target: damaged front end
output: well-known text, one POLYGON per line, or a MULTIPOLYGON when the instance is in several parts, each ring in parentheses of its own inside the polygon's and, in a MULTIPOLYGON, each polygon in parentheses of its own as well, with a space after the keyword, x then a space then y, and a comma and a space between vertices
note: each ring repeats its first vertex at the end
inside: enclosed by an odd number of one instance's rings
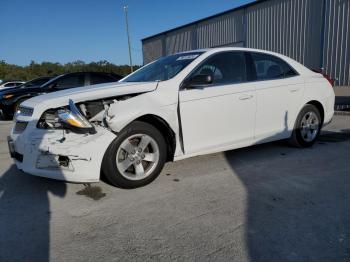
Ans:
MULTIPOLYGON (((71 99, 68 106, 46 110, 37 122, 28 122, 27 128, 21 134, 13 132, 11 137, 15 144, 16 152, 23 156, 22 161, 17 160, 16 165, 23 171, 34 175, 74 182, 97 182, 100 178, 100 172, 104 154, 111 143, 117 135, 109 129, 106 123, 105 119, 109 105, 116 102, 115 98, 113 99, 92 101, 75 104, 71 99)), ((124 95, 120 100, 127 99, 124 95)))
POLYGON ((62 107, 54 109, 50 109, 44 112, 37 124, 37 128, 42 129, 66 129, 76 133, 88 133, 92 134, 96 133, 95 126, 101 126, 106 128, 110 128, 109 127, 106 121, 108 110, 111 104, 126 100, 134 96, 135 95, 129 95, 121 96, 116 98, 104 99, 83 102, 76 104, 71 100, 69 100, 69 105, 66 107, 62 107))
POLYGON ((82 114, 72 100, 69 100, 69 106, 57 109, 52 110, 52 109, 45 112, 40 119, 37 125, 38 128, 45 129, 69 129, 77 133, 84 133, 95 134, 96 132, 95 128, 82 114))

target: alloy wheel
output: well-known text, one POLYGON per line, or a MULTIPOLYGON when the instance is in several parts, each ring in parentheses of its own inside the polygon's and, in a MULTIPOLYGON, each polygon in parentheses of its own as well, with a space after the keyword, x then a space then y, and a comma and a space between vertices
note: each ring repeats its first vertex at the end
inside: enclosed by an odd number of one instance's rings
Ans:
POLYGON ((125 139, 120 145, 117 152, 116 159, 116 164, 117 168, 121 175, 127 179, 132 180, 141 180, 151 175, 154 170, 157 166, 159 161, 159 147, 157 143, 151 136, 144 134, 135 134, 125 139))
POLYGON ((312 142, 317 136, 319 131, 320 123, 320 121, 318 117, 314 112, 310 111, 303 116, 303 117, 301 121, 301 125, 300 129, 301 135, 304 141, 308 142, 312 142))

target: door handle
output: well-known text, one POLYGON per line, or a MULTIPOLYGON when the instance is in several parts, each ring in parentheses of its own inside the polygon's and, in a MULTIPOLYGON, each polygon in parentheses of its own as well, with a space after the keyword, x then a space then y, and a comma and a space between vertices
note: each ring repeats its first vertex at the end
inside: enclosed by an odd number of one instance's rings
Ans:
POLYGON ((253 95, 243 95, 239 97, 239 100, 247 100, 253 98, 253 95))
POLYGON ((300 88, 296 88, 288 90, 292 93, 296 92, 300 90, 300 88))

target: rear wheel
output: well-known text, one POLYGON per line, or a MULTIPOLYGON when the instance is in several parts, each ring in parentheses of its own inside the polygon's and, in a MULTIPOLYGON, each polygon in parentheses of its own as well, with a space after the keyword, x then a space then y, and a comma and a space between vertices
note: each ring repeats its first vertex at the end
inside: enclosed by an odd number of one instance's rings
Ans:
POLYGON ((313 145, 317 139, 319 135, 322 125, 322 119, 319 110, 314 105, 307 104, 303 108, 299 114, 291 137, 289 141, 291 145, 299 147, 309 147, 313 145))
POLYGON ((166 144, 163 136, 156 128, 149 124, 142 122, 135 121, 117 135, 118 136, 112 143, 106 152, 103 163, 102 169, 108 181, 114 185, 125 188, 134 188, 146 185, 153 181, 160 173, 164 165, 166 158, 166 144))

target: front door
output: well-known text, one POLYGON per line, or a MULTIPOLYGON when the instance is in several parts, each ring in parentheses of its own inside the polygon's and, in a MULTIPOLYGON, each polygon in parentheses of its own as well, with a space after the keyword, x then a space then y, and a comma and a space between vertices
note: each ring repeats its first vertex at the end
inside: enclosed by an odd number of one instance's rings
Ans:
POLYGON ((199 66, 189 77, 190 78, 198 74, 207 75, 212 75, 214 80, 213 84, 202 87, 186 88, 180 91, 179 97, 181 122, 185 154, 191 154, 211 152, 225 150, 250 144, 253 140, 256 103, 254 84, 247 82, 247 71, 245 55, 243 52, 233 52, 223 52, 210 57, 199 66))

